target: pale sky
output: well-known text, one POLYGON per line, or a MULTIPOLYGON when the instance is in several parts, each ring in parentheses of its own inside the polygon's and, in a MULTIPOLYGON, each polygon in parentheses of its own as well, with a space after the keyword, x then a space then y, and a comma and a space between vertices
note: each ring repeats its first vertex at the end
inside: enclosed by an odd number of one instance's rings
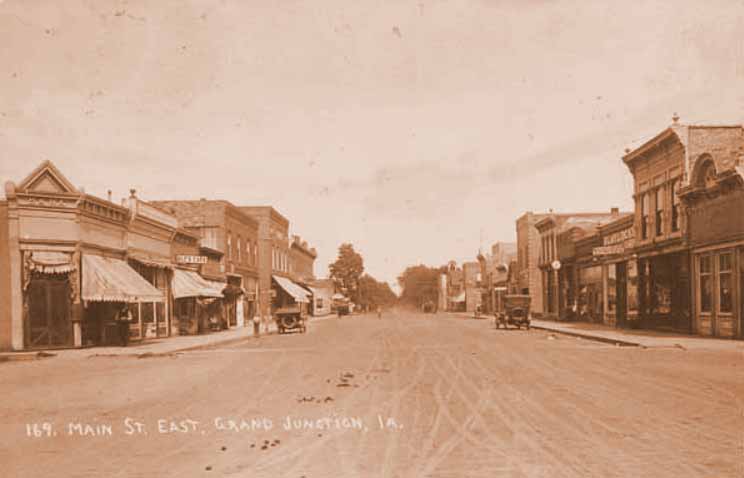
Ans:
POLYGON ((290 228, 319 250, 315 273, 323 277, 341 242, 351 242, 363 256, 368 273, 391 283, 408 264, 474 260, 481 242, 515 241, 515 219, 525 211, 605 211, 614 206, 631 209, 632 179, 620 158, 624 148, 663 130, 677 111, 683 123, 742 123, 744 115, 744 1, 615 2, 585 1, 291 1, 287 0, 207 1, 0 0, 0 179, 19 181, 42 160, 51 159, 73 183, 102 198, 110 188, 117 202, 133 186, 142 199, 217 198, 240 205, 271 204, 291 220, 290 228))

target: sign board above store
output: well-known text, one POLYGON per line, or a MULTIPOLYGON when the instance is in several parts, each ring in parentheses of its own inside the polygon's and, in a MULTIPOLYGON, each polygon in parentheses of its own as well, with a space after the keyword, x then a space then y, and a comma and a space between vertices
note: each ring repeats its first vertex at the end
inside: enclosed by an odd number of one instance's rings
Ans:
POLYGON ((605 236, 603 239, 603 246, 593 248, 593 255, 596 256, 619 255, 623 254, 628 250, 632 249, 634 245, 634 229, 631 227, 605 236))
POLYGON ((206 256, 184 255, 178 255, 175 260, 180 264, 205 264, 208 262, 206 256))

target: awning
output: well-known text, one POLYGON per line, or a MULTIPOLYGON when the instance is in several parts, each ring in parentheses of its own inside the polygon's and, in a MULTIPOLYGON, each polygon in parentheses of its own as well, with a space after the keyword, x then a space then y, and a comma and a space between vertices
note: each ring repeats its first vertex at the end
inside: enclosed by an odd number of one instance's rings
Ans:
POLYGON ((452 302, 466 302, 465 293, 463 292, 459 294, 459 295, 452 299, 451 298, 452 302))
POLYGON ((164 302, 164 294, 148 282, 123 260, 84 254, 82 261, 82 290, 81 296, 84 301, 101 302, 164 302))
POLYGON ((309 293, 299 286, 290 280, 279 276, 273 276, 273 278, 279 285, 283 290, 293 297, 296 302, 309 302, 309 293))
POLYGON ((172 283, 172 290, 174 299, 189 297, 206 297, 223 298, 221 291, 217 291, 215 287, 206 280, 201 277, 197 272, 178 269, 174 269, 174 273, 172 283))
POLYGON ((77 265, 72 262, 72 256, 70 253, 49 251, 32 251, 29 257, 29 269, 36 272, 51 274, 59 274, 71 272, 77 268, 77 265))
POLYGON ((218 281, 207 280, 205 279, 207 283, 211 288, 222 296, 223 291, 227 287, 227 283, 218 281))
POLYGON ((129 254, 129 258, 142 264, 146 266, 159 268, 166 269, 173 269, 174 265, 165 259, 149 257, 149 256, 137 253, 129 254))

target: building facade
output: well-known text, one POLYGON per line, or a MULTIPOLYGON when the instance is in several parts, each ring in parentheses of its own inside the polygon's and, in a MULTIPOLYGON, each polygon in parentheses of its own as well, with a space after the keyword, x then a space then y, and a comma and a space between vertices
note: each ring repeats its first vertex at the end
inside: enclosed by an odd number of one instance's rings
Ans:
POLYGON ((463 275, 463 280, 465 299, 465 312, 474 312, 481 306, 482 296, 480 285, 482 279, 480 271, 480 264, 477 262, 465 262, 462 267, 463 275))
POLYGON ((636 245, 633 251, 638 260, 640 319, 642 327, 667 329, 689 332, 694 332, 693 315, 697 315, 693 301, 693 258, 690 254, 691 247, 686 215, 683 211, 680 192, 690 187, 695 166, 704 164, 709 157, 721 172, 736 166, 742 151, 742 126, 700 126, 679 124, 676 116, 671 126, 637 148, 626 151, 623 160, 634 178, 635 224, 636 245))
POLYGON ((289 250, 289 272, 293 279, 299 282, 310 282, 315 279, 314 266, 317 255, 315 248, 309 247, 306 241, 301 240, 300 236, 293 235, 289 250))
POLYGON ((532 212, 527 212, 517 219, 516 223, 517 243, 517 268, 515 272, 519 294, 531 295, 531 313, 539 317, 544 313, 543 299, 542 280, 538 264, 539 260, 540 242, 539 233, 535 225, 550 214, 536 214, 532 212))
POLYGON ((0 205, 0 348, 14 350, 100 345, 123 339, 122 334, 135 339, 169 336, 171 332, 171 314, 169 304, 171 269, 170 240, 176 230, 174 218, 160 212, 132 194, 119 205, 87 194, 72 185, 52 163, 43 163, 18 184, 7 182, 5 186, 6 198, 0 205), (125 310, 132 315, 129 323, 114 320, 125 310))
POLYGON ((276 295, 276 291, 272 292, 272 276, 278 276, 284 278, 290 278, 289 225, 289 220, 271 206, 257 206, 247 207, 243 206, 240 210, 254 219, 258 225, 259 252, 258 257, 259 284, 259 311, 262 317, 268 317, 272 310, 272 302, 276 295))
POLYGON ((227 327, 241 327, 257 313, 259 306, 259 273, 260 261, 259 226, 256 220, 228 201, 200 199, 201 200, 170 200, 154 201, 153 204, 177 217, 180 225, 200 238, 200 254, 206 258, 206 263, 203 268, 204 275, 212 280, 226 283, 225 317, 227 327))

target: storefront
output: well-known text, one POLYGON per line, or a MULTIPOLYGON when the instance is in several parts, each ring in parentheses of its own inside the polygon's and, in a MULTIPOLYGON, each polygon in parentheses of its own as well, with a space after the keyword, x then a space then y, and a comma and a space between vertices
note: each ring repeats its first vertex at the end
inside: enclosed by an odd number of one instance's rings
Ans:
POLYGON ((25 347, 29 349, 44 348, 69 347, 74 345, 72 318, 72 302, 77 295, 78 273, 78 265, 74 252, 37 250, 24 252, 23 287, 23 299, 25 347))
POLYGON ((158 310, 164 310, 165 296, 162 291, 152 285, 139 274, 121 258, 83 253, 81 263, 83 312, 82 331, 83 345, 110 345, 116 343, 117 329, 118 325, 114 323, 118 314, 126 307, 131 318, 129 325, 130 338, 139 339, 143 337, 142 331, 155 327, 158 310))
POLYGON ((744 168, 740 167, 717 173, 713 159, 704 157, 699 159, 693 171, 691 186, 680 191, 688 221, 688 236, 690 241, 693 273, 693 311, 692 332, 700 335, 727 338, 744 338, 744 216, 741 212, 744 208, 744 168))
POLYGON ((210 323, 219 322, 219 303, 223 301, 224 297, 221 291, 212 283, 204 279, 196 271, 176 268, 173 272, 172 291, 174 302, 174 318, 177 322, 179 335, 191 335, 211 331, 210 323))
POLYGON ((615 327, 638 327, 638 274, 637 263, 632 253, 635 244, 634 237, 633 217, 630 215, 599 227, 600 245, 593 248, 593 256, 602 264, 602 269, 604 297, 603 296, 604 308, 602 323, 615 327))
MULTIPOLYGON (((170 296, 170 283, 173 272, 173 265, 164 260, 159 260, 140 254, 130 254, 128 264, 148 282, 162 293, 165 298, 170 296)), ((133 324, 131 339, 163 338, 170 335, 170 323, 172 312, 168 300, 145 307, 141 328, 133 324)))

